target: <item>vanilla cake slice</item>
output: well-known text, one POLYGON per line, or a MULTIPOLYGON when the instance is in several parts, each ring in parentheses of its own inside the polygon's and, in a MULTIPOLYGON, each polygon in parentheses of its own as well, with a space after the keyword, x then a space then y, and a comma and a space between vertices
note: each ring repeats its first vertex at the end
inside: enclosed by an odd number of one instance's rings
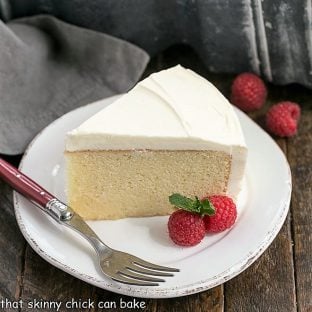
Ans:
POLYGON ((200 197, 213 194, 227 194, 235 199, 240 190, 246 161, 247 149, 238 119, 231 105, 219 91, 205 79, 188 69, 177 66, 153 74, 139 83, 130 91, 83 123, 79 127, 68 133, 65 153, 67 165, 66 174, 68 200, 71 207, 86 219, 116 219, 128 217, 139 217, 171 214, 172 210, 168 197, 175 192, 187 196, 196 196, 200 197))

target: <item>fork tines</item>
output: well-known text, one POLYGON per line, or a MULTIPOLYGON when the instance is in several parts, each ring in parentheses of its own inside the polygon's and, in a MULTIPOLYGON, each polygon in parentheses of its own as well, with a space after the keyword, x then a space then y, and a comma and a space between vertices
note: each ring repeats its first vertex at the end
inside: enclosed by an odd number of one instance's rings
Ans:
POLYGON ((179 272, 179 269, 162 266, 151 263, 138 258, 135 258, 131 263, 122 270, 118 271, 112 278, 114 280, 123 283, 132 285, 143 286, 159 286, 159 282, 165 282, 165 280, 161 278, 154 277, 152 276, 166 277, 170 277, 174 276, 173 272, 179 272))

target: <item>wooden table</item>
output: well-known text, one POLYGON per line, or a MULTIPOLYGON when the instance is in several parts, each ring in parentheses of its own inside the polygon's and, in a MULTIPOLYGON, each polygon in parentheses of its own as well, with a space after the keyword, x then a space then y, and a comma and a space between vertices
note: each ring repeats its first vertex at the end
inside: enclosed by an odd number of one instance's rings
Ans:
MULTIPOLYGON (((228 311, 282 311, 312 311, 312 146, 312 92, 298 85, 292 85, 284 87, 269 85, 269 98, 265 107, 251 116, 261 125, 264 113, 272 103, 286 99, 299 102, 303 107, 298 136, 290 139, 275 139, 287 156, 292 171, 293 181, 293 191, 290 212, 282 229, 271 245, 257 261, 241 274, 224 284, 201 293, 179 298, 153 300, 136 298, 136 301, 145 306, 141 311, 228 311)), ((129 304, 134 304, 134 298, 119 295, 94 287, 71 276, 54 267, 39 257, 25 241, 19 230, 13 213, 12 190, 0 180, 0 311, 7 299, 7 306, 3 311, 55 311, 50 309, 27 308, 27 302, 63 301, 60 311, 66 311, 64 303, 73 299, 80 302, 90 300, 96 306, 98 302, 116 303, 117 308, 105 309, 95 308, 71 309, 75 311, 96 311, 135 310, 119 308, 120 299, 129 304), (10 309, 8 301, 17 305, 20 298, 24 306, 10 309)), ((228 96, 233 75, 212 74, 207 72, 198 57, 188 48, 180 46, 168 50, 152 59, 144 75, 180 63, 195 70, 215 83, 224 94, 228 96)), ((17 166, 21 156, 5 158, 17 166)))

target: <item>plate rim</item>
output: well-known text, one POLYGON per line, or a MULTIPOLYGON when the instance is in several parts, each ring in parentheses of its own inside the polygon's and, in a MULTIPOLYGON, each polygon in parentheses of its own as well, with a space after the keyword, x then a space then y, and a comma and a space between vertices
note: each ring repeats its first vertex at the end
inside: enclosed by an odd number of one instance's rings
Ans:
MULTIPOLYGON (((281 204, 280 213, 274 217, 277 218, 273 228, 270 229, 260 243, 242 259, 234 264, 226 270, 206 279, 189 284, 175 287, 163 288, 144 288, 135 286, 123 285, 114 282, 110 283, 96 279, 95 277, 82 273, 75 269, 61 262, 40 248, 36 241, 28 232, 20 213, 21 205, 19 200, 23 196, 13 190, 13 197, 14 211, 18 225, 24 237, 28 243, 37 254, 52 265, 71 275, 97 287, 120 294, 129 296, 133 296, 141 298, 171 298, 184 296, 193 294, 207 290, 222 284, 233 278, 241 273, 257 260, 270 245, 277 235, 285 222, 288 212, 290 204, 292 188, 292 179, 290 167, 287 158, 277 143, 256 123, 247 115, 236 107, 233 108, 247 118, 263 133, 279 151, 284 159, 284 162, 287 168, 287 180, 285 185, 287 186, 287 194, 281 204)), ((103 100, 100 100, 74 109, 68 112, 56 119, 40 131, 31 141, 27 147, 20 162, 19 170, 23 170, 24 163, 29 152, 38 139, 48 128, 75 111, 84 109, 88 106, 94 105, 103 100)), ((102 99, 105 100, 112 100, 121 96, 121 94, 102 99)))

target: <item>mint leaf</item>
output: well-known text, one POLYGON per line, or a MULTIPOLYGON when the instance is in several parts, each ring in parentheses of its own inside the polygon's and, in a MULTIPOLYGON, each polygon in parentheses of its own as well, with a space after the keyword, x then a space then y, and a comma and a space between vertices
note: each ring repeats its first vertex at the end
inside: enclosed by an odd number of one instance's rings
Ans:
POLYGON ((197 201, 187 197, 181 195, 181 194, 176 193, 169 196, 169 202, 173 205, 179 208, 181 208, 188 211, 195 212, 199 212, 198 202, 197 201))
POLYGON ((204 215, 208 215, 210 216, 215 214, 215 209, 211 202, 207 199, 201 200, 196 196, 195 199, 192 199, 177 193, 175 193, 170 196, 169 197, 169 202, 173 205, 184 210, 199 214, 203 217, 204 215))
POLYGON ((211 202, 207 199, 205 199, 201 201, 201 208, 200 213, 203 217, 203 215, 207 215, 211 216, 215 214, 215 208, 211 202))

